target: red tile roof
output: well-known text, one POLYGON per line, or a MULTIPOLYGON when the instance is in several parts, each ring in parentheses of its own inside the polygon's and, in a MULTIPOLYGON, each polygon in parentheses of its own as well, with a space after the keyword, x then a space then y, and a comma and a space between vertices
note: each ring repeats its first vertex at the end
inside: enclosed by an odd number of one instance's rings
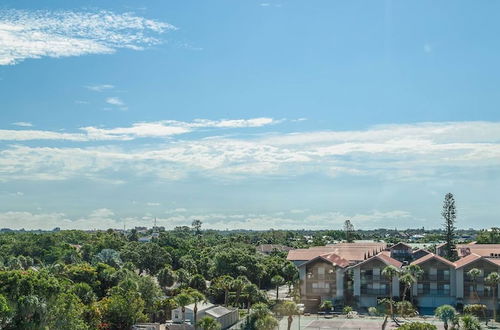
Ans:
POLYGON ((482 256, 488 257, 492 255, 493 254, 500 254, 500 244, 472 244, 468 243, 470 244, 459 244, 456 246, 459 256, 465 256, 472 253, 482 256))
POLYGON ((397 268, 401 268, 403 264, 403 263, 395 259, 394 259, 382 252, 364 261, 353 266, 351 267, 357 267, 370 261, 374 259, 377 259, 381 261, 387 265, 391 265, 397 268))
POLYGON ((293 261, 298 261, 302 260, 305 261, 310 260, 318 256, 326 254, 333 253, 348 261, 355 262, 363 261, 369 256, 376 254, 385 249, 386 245, 385 243, 338 243, 330 245, 318 247, 312 247, 308 249, 298 249, 289 251, 287 259, 293 261))
POLYGON ((481 256, 473 253, 471 254, 466 256, 458 260, 454 263, 456 268, 460 268, 477 260, 481 259, 481 256))
POLYGON ((350 265, 349 261, 333 253, 329 253, 327 254, 321 255, 314 258, 300 265, 301 266, 303 266, 310 263, 320 259, 332 264, 332 265, 337 266, 344 268, 350 265))
POLYGON ((423 263, 432 259, 434 259, 448 265, 448 266, 455 267, 455 264, 452 262, 444 258, 439 256, 432 253, 430 253, 410 263, 413 264, 418 265, 423 263))

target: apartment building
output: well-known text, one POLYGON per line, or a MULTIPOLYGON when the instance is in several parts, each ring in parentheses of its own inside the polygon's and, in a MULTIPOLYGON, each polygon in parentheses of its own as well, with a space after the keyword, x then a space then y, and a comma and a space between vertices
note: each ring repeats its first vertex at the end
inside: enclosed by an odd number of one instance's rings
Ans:
MULTIPOLYGON (((399 269, 411 264, 420 266, 424 273, 412 287, 409 296, 422 311, 432 312, 434 308, 444 304, 456 305, 478 303, 484 304, 493 309, 493 289, 485 284, 485 278, 492 272, 500 272, 500 245, 492 245, 488 247, 474 247, 465 251, 479 251, 480 254, 472 252, 462 253, 463 257, 453 263, 442 257, 424 250, 413 251, 408 244, 399 243, 387 249, 384 243, 341 243, 328 246, 289 251, 288 258, 298 266, 300 277, 300 291, 305 304, 312 310, 325 300, 331 300, 335 303, 354 304, 362 308, 376 306, 378 299, 391 295, 396 299, 400 298, 404 289, 397 276, 391 281, 381 274, 385 267, 391 265, 399 269), (473 279, 467 275, 471 268, 480 269, 480 275, 473 279)), ((500 299, 500 286, 497 291, 500 299)))

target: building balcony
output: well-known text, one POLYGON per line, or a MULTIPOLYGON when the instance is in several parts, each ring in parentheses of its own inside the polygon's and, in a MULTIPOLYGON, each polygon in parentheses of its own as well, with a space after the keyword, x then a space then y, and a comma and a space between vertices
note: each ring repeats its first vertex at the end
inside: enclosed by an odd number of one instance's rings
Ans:
POLYGON ((425 274, 419 280, 419 282, 450 282, 450 276, 439 275, 435 275, 425 274))

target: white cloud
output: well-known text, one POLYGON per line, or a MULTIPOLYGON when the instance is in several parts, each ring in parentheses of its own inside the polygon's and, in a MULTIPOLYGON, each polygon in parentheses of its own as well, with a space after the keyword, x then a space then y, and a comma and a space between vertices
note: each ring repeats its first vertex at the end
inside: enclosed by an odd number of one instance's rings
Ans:
MULTIPOLYGON (((111 144, 99 147, 45 147, 9 146, 0 152, 0 180, 28 179, 33 180, 59 180, 75 177, 81 177, 106 179, 108 172, 118 173, 120 180, 127 180, 131 174, 137 176, 154 176, 166 180, 179 180, 195 174, 218 179, 238 179, 259 176, 293 177, 306 174, 321 174, 332 177, 347 176, 373 176, 395 180, 423 180, 436 177, 453 169, 468 172, 483 169, 494 171, 500 169, 500 123, 476 122, 461 123, 433 123, 376 127, 363 131, 329 131, 288 134, 258 135, 242 138, 215 137, 186 140, 168 140, 158 144, 150 143, 124 147, 111 144)), ((107 129, 91 127, 83 128, 84 133, 63 133, 25 130, 15 131, 0 131, 0 139, 22 141, 36 138, 61 139, 72 141, 118 141, 149 137, 168 137, 208 128, 245 127, 272 124, 273 120, 200 121, 182 122, 169 121, 149 123, 139 123, 129 127, 107 129)))
POLYGON ((97 85, 89 85, 84 87, 92 91, 98 92, 102 92, 106 90, 114 89, 115 87, 114 85, 108 84, 101 84, 97 85))
POLYGON ((106 103, 119 108, 123 110, 127 110, 126 104, 125 104, 123 100, 118 97, 107 97, 105 101, 106 103))
MULTIPOLYGON (((294 217, 286 216, 286 212, 275 212, 271 214, 256 214, 204 213, 174 214, 163 218, 157 218, 157 225, 172 229, 177 226, 190 225, 193 219, 201 219, 204 228, 224 230, 229 229, 266 230, 270 228, 281 229, 330 229, 334 227, 340 228, 346 219, 351 219, 357 228, 371 228, 384 227, 384 224, 391 224, 403 220, 421 221, 405 211, 394 210, 385 212, 373 211, 361 214, 351 215, 336 212, 314 213, 307 216, 294 217)), ((65 229, 97 229, 122 228, 125 222, 127 229, 136 226, 152 226, 153 215, 148 215, 122 218, 109 209, 104 208, 91 211, 88 215, 71 217, 63 213, 35 213, 23 211, 13 211, 0 213, 0 221, 3 227, 18 229, 22 228, 31 229, 43 229, 48 230, 58 227, 65 229)))
POLYGON ((166 31, 176 29, 172 25, 132 15, 128 13, 118 14, 108 11, 79 12, 73 11, 34 11, 6 9, 0 11, 0 65, 13 65, 30 58, 78 56, 89 54, 101 54, 112 53, 121 48, 139 50, 146 46, 161 42, 156 36, 166 31))
POLYGON ((32 127, 33 125, 32 123, 26 122, 16 122, 12 123, 12 125, 22 127, 32 127))
MULTIPOLYGON (((282 122, 271 118, 252 118, 250 119, 220 120, 215 120, 197 119, 192 122, 185 122, 169 120, 154 122, 146 122, 134 123, 131 127, 103 128, 99 128, 91 126, 79 128, 85 133, 63 133, 54 131, 32 130, 0 130, 0 140, 9 141, 50 140, 87 141, 114 140, 120 141, 127 140, 132 140, 138 138, 163 138, 183 134, 202 129, 218 128, 223 129, 261 127, 282 122)), ((117 98, 107 98, 108 103, 118 107, 126 108, 124 102, 117 98)))

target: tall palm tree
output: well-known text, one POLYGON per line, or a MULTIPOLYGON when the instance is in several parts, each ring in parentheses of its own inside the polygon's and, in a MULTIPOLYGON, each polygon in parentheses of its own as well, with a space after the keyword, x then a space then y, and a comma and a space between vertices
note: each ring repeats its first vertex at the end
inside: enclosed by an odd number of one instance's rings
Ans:
POLYGON ((246 277, 247 276, 238 276, 237 278, 233 280, 232 285, 232 289, 235 290, 235 304, 239 309, 239 301, 242 291, 246 284, 250 283, 246 277))
POLYGON ((408 272, 406 272, 399 278, 400 282, 404 285, 404 289, 403 294, 402 301, 405 301, 407 292, 412 286, 416 281, 416 279, 413 275, 408 272))
POLYGON ((480 276, 481 272, 480 270, 476 268, 472 268, 467 272, 467 276, 472 280, 473 286, 473 293, 475 296, 478 303, 481 301, 477 292, 477 278, 480 276))
POLYGON ((228 307, 228 302, 229 292, 232 287, 232 284, 234 280, 234 278, 228 275, 225 275, 220 278, 220 284, 221 286, 224 290, 224 306, 228 307))
POLYGON ((181 307, 182 317, 182 321, 184 324, 185 320, 185 307, 190 304, 192 303, 192 299, 190 295, 189 294, 185 292, 181 292, 180 294, 175 297, 175 302, 176 300, 177 305, 181 307))
POLYGON ((195 289, 190 288, 182 291, 191 298, 192 303, 194 303, 193 313, 195 330, 196 330, 197 326, 197 321, 198 303, 202 302, 206 302, 207 300, 206 298, 202 293, 195 289))
POLYGON ((382 270, 381 274, 389 280, 389 285, 390 289, 389 296, 390 312, 392 319, 394 316, 393 299, 392 295, 393 289, 393 279, 399 274, 399 270, 394 266, 391 265, 387 266, 382 270))
POLYGON ((494 301, 493 308, 493 320, 496 321, 497 309, 497 301, 498 295, 497 291, 500 284, 500 275, 496 272, 492 272, 486 277, 485 282, 486 284, 492 288, 493 294, 493 303, 494 301))
POLYGON ((201 318, 197 325, 203 329, 204 330, 219 330, 221 329, 221 325, 218 321, 211 317, 207 316, 206 316, 202 318, 201 318))
MULTIPOLYGON (((422 268, 418 265, 412 264, 406 267, 406 271, 412 275, 415 279, 415 283, 416 282, 423 276, 424 272, 422 268)), ((410 298, 413 298, 412 297, 412 292, 410 289, 410 298)), ((413 299, 409 299, 411 300, 413 299)))
POLYGON ((245 286, 242 291, 243 295, 246 299, 247 305, 247 315, 248 313, 249 315, 252 302, 254 302, 256 297, 259 295, 259 290, 257 286, 255 284, 251 283, 246 285, 245 286))
POLYGON ((276 275, 272 277, 271 282, 275 287, 276 285, 276 301, 280 300, 279 299, 279 287, 284 283, 284 279, 283 277, 279 275, 276 275))
POLYGON ((287 316, 287 330, 290 330, 293 320, 293 316, 298 314, 298 309, 296 304, 292 301, 285 301, 279 306, 279 310, 281 314, 287 316))

